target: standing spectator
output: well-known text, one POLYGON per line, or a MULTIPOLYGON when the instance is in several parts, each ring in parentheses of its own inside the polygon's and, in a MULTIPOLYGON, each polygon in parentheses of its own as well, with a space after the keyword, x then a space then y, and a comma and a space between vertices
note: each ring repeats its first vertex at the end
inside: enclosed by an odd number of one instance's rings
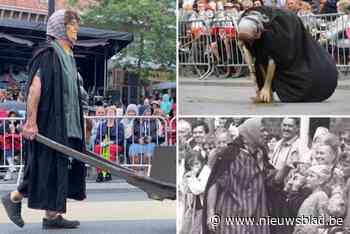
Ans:
MULTIPOLYGON (((209 132, 209 128, 206 122, 199 120, 192 124, 192 129, 193 138, 191 142, 190 143, 191 148, 194 150, 202 151, 203 149, 203 142, 205 138, 205 137, 209 132)), ((204 156, 203 154, 202 156, 204 156)))
POLYGON ((176 143, 176 122, 177 122, 175 118, 176 118, 176 104, 173 104, 172 108, 172 112, 171 110, 168 120, 169 129, 170 133, 168 134, 169 144, 171 145, 175 145, 176 143))
POLYGON ((344 152, 346 148, 349 148, 350 146, 350 131, 348 130, 345 130, 341 131, 339 135, 340 137, 340 143, 341 151, 344 152))
POLYGON ((204 197, 204 193, 208 179, 210 175, 210 169, 205 163, 205 161, 198 151, 192 151, 188 157, 186 161, 186 167, 188 168, 188 172, 184 176, 184 178, 180 188, 183 193, 185 194, 186 204, 184 217, 185 221, 182 225, 180 229, 180 234, 185 234, 189 233, 194 234, 202 234, 202 218, 204 197))
MULTIPOLYGON (((281 125, 282 138, 277 144, 274 152, 272 156, 271 161, 274 167, 279 171, 276 178, 279 182, 284 183, 284 179, 286 178, 290 171, 294 167, 293 162, 301 161, 301 157, 306 155, 308 152, 307 146, 302 143, 298 135, 299 129, 299 118, 284 118, 281 125)), ((302 161, 307 161, 306 159, 302 161)))
MULTIPOLYGON (((98 127, 97 134, 94 147, 94 151, 99 154, 106 159, 112 161, 118 161, 118 154, 123 153, 124 133, 124 127, 120 122, 113 118, 108 118, 107 120, 100 123, 98 127)), ((97 182, 108 181, 112 180, 111 174, 108 172, 100 170, 102 169, 97 168, 98 175, 96 181, 97 182)), ((116 117, 117 113, 117 108, 113 106, 106 108, 106 113, 108 117, 116 117)))
MULTIPOLYGON (((274 177, 272 180, 273 186, 269 186, 269 194, 275 194, 275 198, 269 201, 269 205, 271 208, 271 215, 275 217, 295 217, 298 211, 296 206, 287 200, 286 193, 283 191, 288 179, 292 173, 292 171, 295 167, 295 163, 302 161, 301 157, 308 153, 307 150, 307 146, 302 143, 298 135, 299 129, 299 118, 283 118, 281 125, 282 139, 277 142, 276 146, 271 158, 271 162, 276 170, 274 177)), ((290 225, 282 225, 280 226, 272 227, 274 232, 272 233, 292 233, 294 227, 290 225)))
POLYGON ((142 114, 146 108, 150 108, 150 100, 147 98, 145 98, 143 102, 143 105, 140 105, 139 110, 139 114, 142 115, 142 114))
MULTIPOLYGON (((314 166, 308 169, 307 170, 307 179, 306 186, 312 190, 312 194, 303 202, 300 208, 298 213, 298 217, 310 217, 315 218, 322 217, 326 223, 329 217, 328 212, 327 214, 328 197, 323 188, 324 184, 328 180, 331 173, 328 167, 323 165, 324 166, 314 166)), ((321 224, 317 225, 313 224, 306 224, 296 225, 294 232, 296 234, 316 234, 320 233, 319 229, 323 227, 321 224)))
POLYGON ((170 101, 170 96, 168 94, 164 94, 162 98, 162 100, 160 104, 160 109, 162 110, 164 114, 168 116, 169 115, 172 108, 172 104, 173 104, 171 100, 170 101))

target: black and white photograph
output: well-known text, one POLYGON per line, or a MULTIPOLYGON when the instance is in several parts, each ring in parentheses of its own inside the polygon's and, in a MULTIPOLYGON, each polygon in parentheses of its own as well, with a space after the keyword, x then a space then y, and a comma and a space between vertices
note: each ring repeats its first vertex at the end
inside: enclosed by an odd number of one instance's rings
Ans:
POLYGON ((349 233, 350 221, 349 205, 350 171, 350 118, 302 117, 281 116, 277 117, 254 117, 250 116, 222 117, 221 116, 206 118, 191 117, 178 119, 179 150, 177 175, 178 179, 178 201, 177 214, 178 218, 177 229, 179 234, 322 234, 342 234, 349 233))

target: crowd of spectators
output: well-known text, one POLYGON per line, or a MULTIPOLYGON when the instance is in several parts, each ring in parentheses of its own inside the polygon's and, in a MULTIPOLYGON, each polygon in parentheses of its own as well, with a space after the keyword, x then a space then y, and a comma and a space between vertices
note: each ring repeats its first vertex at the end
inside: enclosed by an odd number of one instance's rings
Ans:
MULTIPOLYGON (((175 98, 165 94, 154 93, 152 96, 143 98, 139 104, 130 104, 126 106, 122 104, 107 104, 101 101, 92 106, 85 106, 85 132, 87 148, 104 158, 113 162, 125 165, 130 164, 132 169, 134 169, 140 173, 147 174, 150 163, 157 145, 167 144, 176 145, 176 102, 175 98)), ((6 174, 0 177, 5 181, 14 179, 17 171, 16 167, 24 163, 24 159, 21 150, 22 143, 20 138, 19 129, 21 122, 20 120, 6 120, 0 121, 0 165, 7 166, 3 170, 6 174)), ((97 182, 109 181, 113 178, 110 173, 97 168, 97 182)), ((3 110, 2 117, 23 117, 21 111, 13 110, 3 110)), ((7 97, 4 101, 10 101, 7 97)))
MULTIPOLYGON (((349 199, 350 183, 349 179, 350 151, 350 131, 343 129, 335 134, 325 127, 318 127, 313 135, 309 143, 299 135, 300 129, 300 118, 286 118, 279 120, 280 126, 278 133, 271 130, 271 118, 259 119, 259 126, 249 130, 248 136, 242 135, 239 129, 248 119, 228 119, 222 118, 216 120, 214 126, 210 125, 208 119, 180 119, 178 123, 179 143, 179 163, 178 170, 179 198, 179 221, 180 233, 203 233, 203 216, 206 212, 209 223, 204 225, 210 225, 210 209, 207 204, 212 203, 211 198, 215 199, 219 204, 220 199, 234 199, 233 207, 240 207, 244 210, 231 210, 227 207, 216 207, 213 214, 223 215, 227 212, 235 217, 251 212, 260 212, 253 209, 263 209, 267 207, 265 215, 276 218, 285 218, 310 217, 314 219, 320 218, 324 222, 314 223, 301 223, 294 225, 284 223, 269 227, 269 233, 301 234, 318 233, 346 233, 350 225, 349 199), (239 160, 232 150, 228 163, 232 163, 231 167, 227 165, 229 175, 219 171, 214 171, 218 160, 222 160, 223 154, 239 137, 246 145, 255 145, 247 151, 241 149, 241 154, 247 152, 255 152, 251 155, 247 155, 239 160), (245 180, 240 180, 240 171, 234 165, 247 168, 258 173, 250 179, 248 174, 245 175, 246 180, 250 180, 251 187, 261 175, 263 182, 264 189, 257 190, 248 186, 245 180), (241 183, 243 188, 247 188, 250 197, 261 196, 263 205, 254 203, 252 210, 243 211, 249 207, 246 203, 248 198, 240 197, 245 191, 235 191, 234 188, 239 188, 241 183), (218 195, 210 196, 209 192, 213 183, 219 187, 224 184, 230 183, 230 187, 225 187, 218 195), (248 157, 253 157, 254 164, 240 164, 248 157), (329 222, 331 218, 341 220, 337 225, 331 225, 329 222), (260 139, 252 144, 254 137, 260 139), (213 173, 220 173, 224 175, 210 175, 213 173), (230 179, 230 173, 237 173, 230 179), (211 185, 207 182, 211 177, 211 185)), ((240 227, 228 227, 224 230, 217 226, 216 233, 235 233, 240 227)))
POLYGON ((270 6, 288 10, 296 13, 302 20, 306 28, 312 35, 317 40, 324 46, 339 64, 346 65, 349 63, 350 29, 349 18, 350 0, 225 0, 221 1, 209 0, 184 0, 180 2, 180 35, 179 39, 180 49, 180 61, 186 62, 192 56, 187 56, 183 53, 190 48, 197 41, 201 41, 205 48, 195 45, 191 48, 197 50, 195 53, 194 63, 206 63, 206 53, 212 53, 214 58, 213 63, 222 65, 231 64, 243 64, 242 61, 241 51, 235 41, 236 33, 236 29, 235 25, 243 12, 250 8, 262 6, 270 6), (328 15, 332 13, 339 13, 334 15, 328 15))
MULTIPOLYGON (((170 98, 168 94, 165 94, 159 99, 155 96, 144 98, 143 102, 138 105, 134 104, 130 104, 125 107, 121 105, 98 106, 87 113, 90 116, 96 116, 87 120, 87 136, 88 148, 108 160, 125 165, 128 164, 137 171, 144 174, 148 173, 149 165, 154 154, 156 145, 168 144, 172 145, 176 144, 176 123, 175 119, 176 113, 176 105, 173 99, 170 98)), ((97 182, 108 181, 112 179, 110 173, 97 168, 97 182)))

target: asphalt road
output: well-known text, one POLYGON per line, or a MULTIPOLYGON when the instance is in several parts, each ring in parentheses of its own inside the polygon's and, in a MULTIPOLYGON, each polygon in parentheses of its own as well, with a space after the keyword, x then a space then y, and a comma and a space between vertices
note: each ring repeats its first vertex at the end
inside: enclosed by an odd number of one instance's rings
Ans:
POLYGON ((181 85, 180 82, 179 92, 180 114, 183 115, 350 115, 350 89, 337 89, 335 93, 327 100, 321 103, 282 103, 278 101, 271 104, 255 104, 249 99, 255 95, 253 87, 240 86, 208 85, 199 85, 191 84, 181 85))
MULTIPOLYGON (((81 223, 81 228, 72 230, 57 230, 43 231, 41 228, 41 221, 43 212, 28 209, 24 201, 22 213, 26 223, 25 227, 21 229, 13 225, 7 218, 2 206, 0 204, 0 234, 39 234, 43 233, 62 234, 137 234, 176 234, 176 208, 175 201, 165 201, 161 202, 148 199, 145 193, 137 189, 110 189, 108 190, 94 190, 88 191, 88 197, 84 202, 69 201, 67 207, 67 218, 72 219, 78 219, 81 223)), ((5 192, 3 190, 0 194, 1 197, 5 192)))

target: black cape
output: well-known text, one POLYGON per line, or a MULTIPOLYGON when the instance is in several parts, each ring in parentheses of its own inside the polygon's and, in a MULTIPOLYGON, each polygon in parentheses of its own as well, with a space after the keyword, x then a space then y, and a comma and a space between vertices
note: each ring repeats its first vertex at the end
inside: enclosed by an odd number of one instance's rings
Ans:
POLYGON ((338 74, 335 62, 328 52, 317 43, 305 28, 301 20, 295 13, 285 10, 267 7, 260 7, 258 8, 253 8, 245 12, 242 16, 247 15, 253 10, 258 11, 264 14, 268 17, 269 21, 264 24, 265 29, 260 38, 251 45, 246 45, 248 49, 256 59, 255 63, 256 69, 257 82, 260 89, 263 85, 262 74, 257 64, 263 64, 266 69, 268 63, 269 57, 275 61, 276 67, 275 77, 272 83, 272 88, 278 95, 282 102, 319 102, 328 99, 333 93, 337 86, 338 74))
MULTIPOLYGON (((86 198, 86 183, 85 185, 86 170, 84 164, 75 160, 70 163, 68 159, 60 153, 49 148, 44 145, 34 141, 26 141, 24 148, 26 159, 26 165, 23 182, 27 185, 21 188, 26 197, 28 197, 28 208, 56 211, 65 213, 66 209, 66 199, 69 198, 77 200, 82 200, 86 198)), ((27 91, 31 84, 34 76, 39 68, 40 69, 41 83, 41 95, 38 108, 37 121, 39 133, 56 141, 65 145, 69 145, 65 124, 62 85, 63 87, 61 67, 58 55, 55 51, 50 42, 38 48, 29 64, 29 79, 27 85, 27 91)), ((83 139, 76 149, 83 151, 85 146, 84 125, 81 101, 79 101, 81 122, 83 135, 83 139)))

